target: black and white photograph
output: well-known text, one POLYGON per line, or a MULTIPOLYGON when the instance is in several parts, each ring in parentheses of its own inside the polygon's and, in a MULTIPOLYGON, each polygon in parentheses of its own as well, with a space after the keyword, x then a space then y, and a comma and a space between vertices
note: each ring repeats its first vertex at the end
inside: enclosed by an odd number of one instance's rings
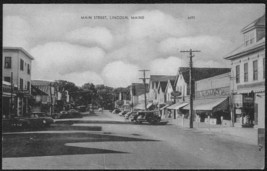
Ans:
POLYGON ((152 3, 148 4, 136 3, 53 3, 2 3, 2 11, 2 170, 150 170, 221 169, 265 169, 265 41, 265 3, 152 3))

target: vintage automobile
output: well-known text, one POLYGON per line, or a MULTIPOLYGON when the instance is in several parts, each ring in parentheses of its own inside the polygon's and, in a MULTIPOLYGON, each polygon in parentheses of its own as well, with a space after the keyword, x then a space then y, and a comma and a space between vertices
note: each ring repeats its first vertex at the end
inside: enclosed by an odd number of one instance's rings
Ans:
POLYGON ((50 116, 45 113, 41 112, 34 112, 24 116, 11 116, 11 118, 3 119, 3 129, 6 130, 18 129, 22 130, 30 128, 38 128, 49 127, 54 121, 50 116))
POLYGON ((74 109, 70 109, 69 111, 62 111, 59 113, 55 113, 51 116, 55 119, 59 119, 68 118, 82 118, 83 116, 80 112, 74 109))
POLYGON ((54 124, 54 121, 52 117, 46 113, 42 112, 33 112, 32 114, 31 112, 30 118, 27 119, 31 122, 30 123, 29 126, 32 127, 47 127, 51 125, 53 122, 54 124))
POLYGON ((155 111, 139 111, 135 114, 131 115, 130 120, 133 122, 140 124, 143 122, 147 122, 151 124, 156 124, 160 123, 161 119, 157 112, 155 111))

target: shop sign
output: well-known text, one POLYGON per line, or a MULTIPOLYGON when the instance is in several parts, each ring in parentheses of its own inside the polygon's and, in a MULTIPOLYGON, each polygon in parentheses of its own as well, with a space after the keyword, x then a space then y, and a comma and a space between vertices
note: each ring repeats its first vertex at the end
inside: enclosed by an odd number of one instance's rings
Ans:
POLYGON ((230 94, 230 87, 222 87, 224 88, 209 89, 210 90, 197 91, 196 93, 196 97, 200 98, 200 97, 215 96, 229 96, 230 94))
POLYGON ((241 114, 241 109, 236 109, 235 113, 237 114, 241 114))
POLYGON ((244 97, 244 103, 253 103, 254 98, 253 97, 245 96, 244 97))

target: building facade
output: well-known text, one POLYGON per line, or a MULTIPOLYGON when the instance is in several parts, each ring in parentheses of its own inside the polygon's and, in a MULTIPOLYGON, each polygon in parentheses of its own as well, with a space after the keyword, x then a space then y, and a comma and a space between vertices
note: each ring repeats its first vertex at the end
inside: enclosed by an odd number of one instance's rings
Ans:
POLYGON ((3 59, 2 63, 3 73, 3 80, 9 82, 14 86, 18 87, 16 99, 13 101, 17 104, 14 104, 16 109, 15 115, 19 116, 23 116, 29 112, 29 107, 28 100, 31 94, 31 76, 32 60, 34 59, 27 51, 20 47, 3 47, 3 59))
POLYGON ((232 72, 232 82, 233 86, 232 90, 233 94, 233 110, 234 116, 235 126, 251 127, 258 128, 265 128, 265 13, 263 16, 257 19, 241 30, 244 40, 241 44, 241 46, 226 56, 225 58, 231 62, 232 72))
POLYGON ((195 82, 195 92, 194 109, 196 112, 198 121, 201 122, 209 122, 208 117, 209 115, 210 117, 210 123, 213 124, 221 124, 225 125, 230 126, 231 118, 231 114, 229 106, 229 99, 231 95, 230 86, 230 80, 231 72, 230 72, 228 73, 227 73, 208 78, 200 80, 195 82))

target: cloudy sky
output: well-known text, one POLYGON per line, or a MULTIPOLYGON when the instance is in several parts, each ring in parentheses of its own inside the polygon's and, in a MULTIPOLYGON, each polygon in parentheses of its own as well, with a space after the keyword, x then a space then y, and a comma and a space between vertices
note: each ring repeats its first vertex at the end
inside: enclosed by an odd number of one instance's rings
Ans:
POLYGON ((194 66, 201 67, 230 67, 229 62, 224 60, 223 56, 238 47, 242 42, 243 38, 240 30, 245 26, 265 13, 265 6, 260 4, 140 4, 3 4, 3 46, 23 47, 34 57, 32 73, 32 79, 40 79, 53 80, 62 79, 70 81, 80 86, 88 82, 96 84, 103 84, 114 87, 127 86, 134 82, 141 82, 138 78, 142 76, 140 69, 150 69, 148 74, 156 74, 175 75, 179 66, 188 66, 188 54, 180 53, 180 50, 194 49, 202 51, 194 56, 194 66), (128 19, 109 19, 113 16, 128 16, 128 19), (107 19, 94 19, 94 16, 107 16, 107 19), (140 16, 144 19, 131 19, 131 16, 140 16), (82 19, 82 16, 92 16, 92 19, 82 19))

